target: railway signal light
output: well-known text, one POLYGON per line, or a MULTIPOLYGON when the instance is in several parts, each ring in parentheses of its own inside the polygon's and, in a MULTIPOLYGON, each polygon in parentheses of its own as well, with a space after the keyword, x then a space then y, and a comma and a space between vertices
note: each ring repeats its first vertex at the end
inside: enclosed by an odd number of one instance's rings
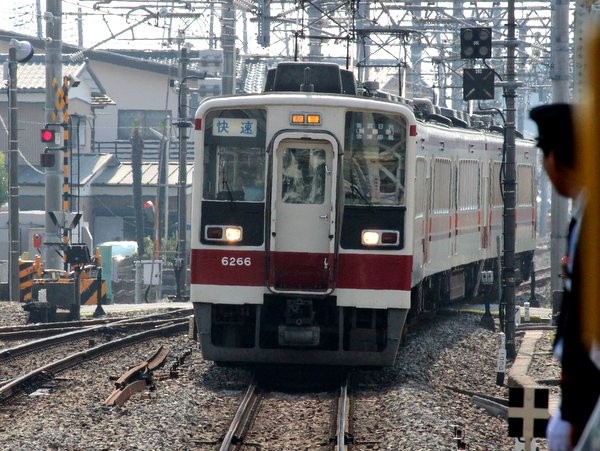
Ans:
POLYGON ((485 59, 491 57, 492 41, 492 27, 472 27, 470 28, 460 28, 461 59, 485 59))
POLYGON ((48 144, 50 149, 57 148, 62 148, 64 143, 62 130, 60 130, 58 125, 48 125, 40 130, 40 138, 42 143, 48 144))
POLYGON ((54 130, 46 129, 42 129, 41 132, 41 141, 45 143, 55 142, 55 132, 54 130))
POLYGON ((34 233, 32 237, 33 245, 34 248, 39 250, 41 248, 42 242, 41 234, 37 233, 34 233))

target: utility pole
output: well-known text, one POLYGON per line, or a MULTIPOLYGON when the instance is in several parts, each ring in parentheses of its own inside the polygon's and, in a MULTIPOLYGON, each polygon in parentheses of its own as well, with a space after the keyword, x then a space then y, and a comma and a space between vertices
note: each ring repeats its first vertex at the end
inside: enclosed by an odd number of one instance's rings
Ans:
POLYGON ((235 10, 233 4, 233 0, 224 0, 222 4, 221 33, 221 44, 223 51, 223 61, 222 92, 223 95, 235 94, 235 61, 236 57, 235 44, 235 37, 236 19, 235 10))
POLYGON ((308 44, 308 61, 322 61, 323 56, 322 51, 322 42, 318 38, 322 33, 322 26, 319 20, 323 6, 320 1, 314 1, 306 3, 306 9, 308 16, 308 22, 312 25, 309 29, 308 44), (317 37, 310 37, 315 36, 317 37))
POLYGON ((359 31, 358 36, 359 40, 357 44, 358 80, 361 82, 368 81, 370 76, 369 67, 369 62, 371 51, 370 43, 371 39, 369 33, 360 33, 361 30, 369 26, 370 10, 369 2, 359 2, 358 7, 357 30, 359 31))
POLYGON ((20 284, 19 265, 20 243, 19 204, 18 159, 18 122, 17 91, 17 62, 27 62, 33 55, 32 46, 27 42, 22 42, 12 39, 9 46, 8 74, 9 78, 8 94, 9 134, 9 152, 8 156, 9 172, 9 242, 10 246, 9 257, 9 299, 16 302, 20 301, 20 284))
POLYGON ((178 300, 182 300, 182 293, 186 285, 187 273, 187 252, 186 247, 187 225, 187 147, 189 124, 187 117, 188 106, 187 67, 189 62, 188 49, 185 43, 182 43, 180 54, 179 74, 180 78, 179 97, 178 105, 179 109, 178 127, 179 133, 179 156, 178 199, 178 254, 175 264, 177 280, 177 289, 176 296, 178 300))
MULTIPOLYGON (((46 93, 45 103, 46 121, 49 124, 58 124, 60 120, 57 91, 61 89, 62 75, 62 65, 61 61, 62 49, 62 0, 47 0, 45 17, 46 23, 46 93)), ((56 155, 51 166, 46 167, 45 184, 45 236, 44 259, 46 268, 57 269, 63 269, 63 260, 59 252, 61 243, 61 231, 58 224, 54 222, 48 213, 62 211, 62 196, 64 172, 64 166, 63 155, 56 155)), ((62 126, 57 126, 57 131, 62 132, 62 126)))
POLYGON ((17 117, 17 71, 16 48, 12 44, 9 48, 9 106, 8 110, 9 114, 10 133, 9 168, 9 215, 10 221, 9 236, 10 247, 9 270, 9 300, 17 302, 20 300, 19 254, 20 250, 19 221, 19 196, 18 173, 18 140, 17 117))
POLYGON ((41 4, 41 0, 36 0, 36 17, 37 33, 37 37, 38 39, 42 39, 42 34, 43 28, 42 23, 41 4))
MULTIPOLYGON (((459 59, 455 59, 450 61, 451 72, 450 76, 452 88, 451 91, 450 107, 460 111, 464 110, 464 102, 462 98, 462 92, 461 85, 462 79, 459 68, 460 68, 463 62, 459 59)), ((464 15, 463 2, 460 0, 453 0, 453 16, 458 20, 464 20, 464 15)), ((460 43, 455 39, 452 43, 452 51, 458 53, 460 50, 460 43)))
POLYGON ((515 9, 514 0, 508 0, 507 17, 507 42, 506 83, 504 89, 504 93, 506 109, 505 138, 505 151, 506 157, 504 173, 504 220, 503 225, 504 237, 503 302, 506 307, 506 350, 507 358, 512 359, 516 356, 515 329, 515 221, 516 187, 515 148, 515 105, 516 91, 515 68, 515 49, 518 44, 515 37, 516 24, 515 19, 515 9))

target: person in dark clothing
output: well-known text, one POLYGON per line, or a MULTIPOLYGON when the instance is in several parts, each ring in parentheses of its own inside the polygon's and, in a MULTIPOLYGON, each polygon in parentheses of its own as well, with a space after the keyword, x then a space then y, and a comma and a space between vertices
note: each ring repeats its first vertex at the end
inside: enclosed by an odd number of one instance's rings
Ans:
POLYGON ((530 112, 530 117, 538 126, 538 147, 543 151, 543 166, 558 194, 572 199, 572 216, 569 228, 565 266, 564 292, 557 324, 557 330, 554 346, 554 353, 561 363, 561 397, 559 409, 552 417, 548 425, 547 432, 548 444, 551 451, 570 450, 576 445, 592 413, 600 395, 600 369, 595 365, 590 356, 590 350, 585 347, 582 340, 580 289, 582 279, 579 248, 580 244, 579 237, 584 214, 585 191, 576 164, 576 140, 574 122, 574 107, 569 104, 560 103, 535 107, 530 112))

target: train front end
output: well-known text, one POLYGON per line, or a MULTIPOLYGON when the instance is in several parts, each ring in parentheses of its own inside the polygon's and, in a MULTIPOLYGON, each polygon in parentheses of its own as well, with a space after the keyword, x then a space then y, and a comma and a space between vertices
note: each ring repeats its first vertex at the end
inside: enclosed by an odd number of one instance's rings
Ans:
POLYGON ((215 98, 203 102, 196 115, 196 148, 192 200, 191 261, 191 294, 202 352, 206 359, 223 362, 275 362, 279 363, 382 366, 393 364, 410 304, 412 258, 409 199, 413 174, 406 164, 410 159, 411 112, 405 107, 366 99, 344 95, 275 93, 260 95, 215 98))

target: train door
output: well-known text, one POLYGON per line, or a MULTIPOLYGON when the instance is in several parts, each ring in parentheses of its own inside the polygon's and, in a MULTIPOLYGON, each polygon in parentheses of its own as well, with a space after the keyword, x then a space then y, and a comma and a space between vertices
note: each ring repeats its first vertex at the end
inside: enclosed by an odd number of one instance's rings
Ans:
POLYGON ((488 206, 489 192, 488 177, 486 177, 485 168, 483 162, 480 162, 479 170, 480 172, 480 184, 481 188, 479 193, 480 197, 479 203, 480 207, 479 211, 480 237, 480 248, 483 250, 487 249, 488 245, 488 206))
POLYGON ((333 289, 335 230, 335 212, 337 161, 337 146, 335 142, 322 139, 280 139, 274 146, 272 164, 273 174, 271 192, 270 244, 269 261, 269 288, 275 292, 294 291, 329 292, 333 289))
POLYGON ((422 188, 415 190, 415 242, 414 251, 415 257, 420 253, 419 266, 421 266, 428 261, 429 240, 428 239, 429 199, 429 178, 427 172, 427 163, 424 157, 417 157, 415 163, 415 185, 422 188))
POLYGON ((459 185, 459 160, 452 160, 451 180, 450 183, 452 196, 451 201, 451 209, 450 220, 451 218, 450 231, 451 236, 450 243, 450 256, 454 256, 457 255, 459 246, 458 239, 459 238, 458 229, 459 201, 458 197, 459 185))

